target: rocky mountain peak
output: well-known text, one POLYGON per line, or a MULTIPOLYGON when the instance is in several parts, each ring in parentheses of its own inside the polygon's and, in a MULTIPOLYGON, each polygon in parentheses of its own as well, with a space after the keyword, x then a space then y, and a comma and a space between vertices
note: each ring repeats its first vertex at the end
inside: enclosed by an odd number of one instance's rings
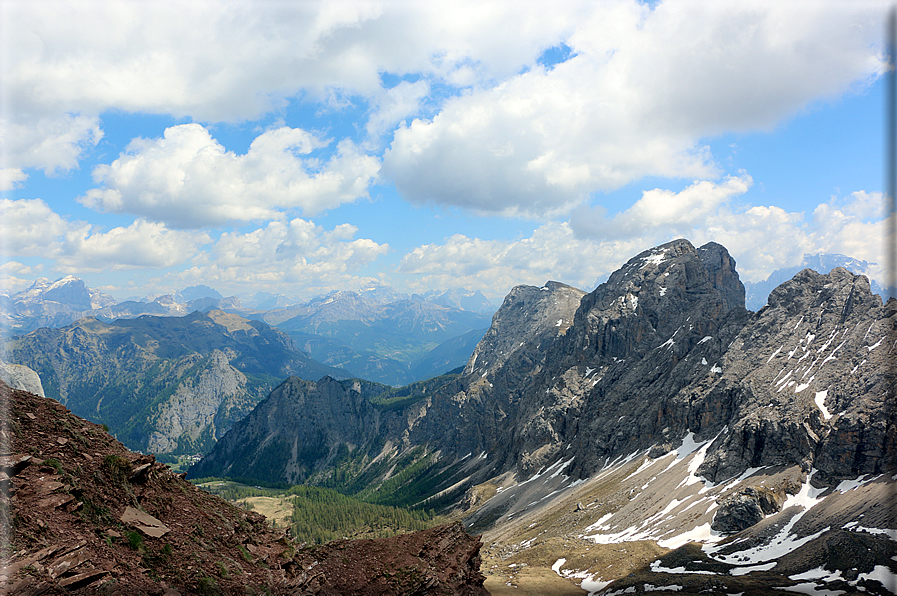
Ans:
POLYGON ((543 287, 521 285, 512 289, 493 318, 491 326, 473 353, 464 370, 465 376, 478 372, 483 376, 503 365, 519 350, 525 346, 536 347, 553 340, 566 332, 573 323, 574 314, 586 292, 559 282, 549 281, 543 287))
POLYGON ((745 288, 736 271, 736 261, 728 252, 726 248, 716 242, 710 242, 698 248, 698 253, 708 273, 715 288, 721 292, 727 303, 729 308, 745 307, 745 288))
POLYGON ((587 357, 591 354, 620 359, 648 352, 685 328, 686 334, 700 338, 713 333, 719 321, 732 309, 743 305, 743 287, 734 268, 735 263, 723 246, 713 243, 696 249, 688 240, 680 239, 649 249, 632 258, 583 300, 576 317, 576 352, 587 357))

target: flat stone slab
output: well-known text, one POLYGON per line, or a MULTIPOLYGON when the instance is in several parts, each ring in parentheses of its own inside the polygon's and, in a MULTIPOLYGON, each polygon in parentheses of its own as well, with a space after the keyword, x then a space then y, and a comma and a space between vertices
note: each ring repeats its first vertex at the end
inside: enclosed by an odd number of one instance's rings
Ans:
POLYGON ((75 500, 74 496, 66 494, 55 494, 37 502, 37 506, 40 508, 59 508, 75 500))
POLYGON ((120 522, 130 525, 142 533, 153 538, 160 538, 171 530, 162 522, 156 518, 144 512, 129 506, 120 517, 120 522))
POLYGON ((80 574, 65 578, 59 581, 59 585, 70 590, 75 590, 86 586, 109 573, 104 570, 91 569, 80 574))
POLYGON ((90 551, 82 547, 72 552, 57 558, 47 566, 49 576, 54 579, 77 567, 83 563, 93 558, 94 554, 90 551))

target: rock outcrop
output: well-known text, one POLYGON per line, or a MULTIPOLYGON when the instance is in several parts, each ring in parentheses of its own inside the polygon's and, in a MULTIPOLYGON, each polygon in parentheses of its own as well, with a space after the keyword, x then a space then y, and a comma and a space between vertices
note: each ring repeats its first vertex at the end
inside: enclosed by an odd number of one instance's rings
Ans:
MULTIPOLYGON (((371 397, 383 392, 384 386, 358 380, 337 381, 327 376, 315 383, 292 376, 279 386, 229 433, 222 438, 220 447, 192 468, 190 472, 192 477, 223 476, 255 478, 270 482, 286 481, 292 483, 302 483, 316 470, 324 467, 333 461, 342 446, 351 451, 369 444, 381 435, 382 416, 390 418, 390 413, 383 413, 370 402, 371 397), (247 444, 261 448, 247 449, 247 444)), ((391 417, 396 423, 399 419, 394 412, 391 417)))
POLYGON ((44 390, 39 375, 33 370, 24 365, 14 364, 10 364, 0 361, 0 379, 12 388, 23 390, 41 396, 45 396, 44 390))

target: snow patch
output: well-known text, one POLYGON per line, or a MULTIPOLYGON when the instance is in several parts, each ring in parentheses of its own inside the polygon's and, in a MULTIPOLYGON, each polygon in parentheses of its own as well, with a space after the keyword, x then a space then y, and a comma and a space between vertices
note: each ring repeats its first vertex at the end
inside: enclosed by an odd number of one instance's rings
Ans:
POLYGON ((876 565, 872 572, 859 574, 858 580, 863 579, 878 581, 883 585, 887 587, 892 587, 897 586, 897 575, 888 568, 884 566, 876 565))
POLYGON ((777 561, 773 561, 771 562, 752 566, 736 568, 730 570, 730 574, 734 576, 738 576, 745 575, 752 572, 757 571, 765 571, 769 570, 773 568, 777 565, 777 561))
POLYGON ((882 341, 886 338, 884 337, 882 337, 877 343, 870 347, 867 347, 867 350, 870 352, 881 345, 882 341))
POLYGON ((704 336, 698 343, 698 345, 700 345, 708 341, 712 340, 712 336, 704 336))
POLYGON ((841 571, 831 572, 821 567, 814 568, 805 572, 789 576, 789 579, 796 581, 805 580, 814 580, 821 579, 828 582, 842 579, 841 571))
POLYGON ((649 256, 643 258, 646 264, 653 264, 657 265, 663 262, 667 258, 665 251, 662 251, 657 253, 653 253, 649 256))
POLYGON ((722 539, 722 536, 716 534, 710 528, 710 523, 708 522, 691 530, 665 540, 660 540, 656 543, 663 548, 675 549, 689 542, 703 542, 707 544, 714 543, 722 539))
POLYGON ((716 573, 711 571, 701 570, 691 571, 687 570, 683 567, 671 568, 663 567, 660 560, 655 560, 650 566, 652 572, 657 573, 684 574, 693 574, 716 575, 716 573))
POLYGON ((832 418, 832 416, 825 406, 824 401, 827 396, 827 390, 819 392, 816 392, 814 401, 822 413, 825 420, 832 418))

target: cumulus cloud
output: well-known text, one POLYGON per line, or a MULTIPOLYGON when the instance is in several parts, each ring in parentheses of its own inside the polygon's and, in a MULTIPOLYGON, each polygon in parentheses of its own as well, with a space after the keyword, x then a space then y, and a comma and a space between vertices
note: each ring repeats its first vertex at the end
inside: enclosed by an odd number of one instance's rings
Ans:
POLYGON ((713 240, 725 246, 736 260, 738 272, 744 281, 764 281, 773 270, 799 264, 804 254, 843 254, 882 265, 884 220, 865 218, 882 195, 861 191, 818 205, 810 216, 801 212, 789 212, 777 206, 753 206, 733 200, 747 190, 750 178, 743 176, 717 184, 701 180, 678 193, 660 190, 649 191, 631 208, 611 219, 592 213, 593 221, 587 221, 589 213, 578 213, 567 223, 550 223, 539 226, 530 237, 511 241, 485 240, 458 235, 447 238, 443 243, 419 246, 404 256, 395 274, 415 290, 461 286, 481 290, 497 301, 512 287, 519 284, 539 285, 550 279, 563 282, 587 290, 593 289, 596 280, 612 272, 633 256, 650 247, 684 236, 697 247, 713 240), (637 225, 637 215, 648 216, 646 207, 656 208, 651 225, 637 225), (689 210, 677 206, 695 205, 695 214, 691 216, 689 210))
POLYGON ((195 266, 175 275, 178 282, 207 283, 213 282, 246 291, 265 289, 279 291, 291 290, 309 297, 335 289, 363 286, 372 280, 361 273, 365 267, 387 253, 390 245, 377 243, 369 239, 354 239, 358 228, 349 224, 342 224, 329 231, 312 222, 297 218, 290 221, 273 221, 261 228, 246 233, 228 232, 221 235, 208 253, 199 257, 195 266))
POLYGON ((540 285, 548 280, 560 281, 586 289, 606 267, 608 258, 613 258, 606 247, 594 241, 577 238, 568 224, 555 222, 543 225, 536 229, 531 237, 512 241, 485 240, 458 234, 448 238, 441 244, 431 244, 418 247, 403 257, 396 273, 412 290, 421 291, 433 288, 462 287, 481 290, 492 299, 501 299, 511 287, 521 284, 540 285))
POLYGON ((205 233, 189 232, 167 229, 164 224, 139 219, 126 227, 116 227, 106 232, 90 232, 88 228, 73 229, 65 234, 61 242, 61 249, 56 261, 58 270, 69 273, 169 267, 189 261, 203 245, 210 242, 211 238, 205 233))
POLYGON ((653 246, 677 237, 686 237, 697 245, 712 241, 722 243, 737 260, 740 275, 749 282, 765 279, 774 269, 797 265, 805 254, 830 253, 839 254, 883 264, 883 246, 882 193, 859 191, 817 205, 811 214, 788 211, 775 205, 753 206, 741 199, 752 183, 750 176, 743 174, 739 177, 730 177, 720 183, 699 180, 677 193, 660 189, 646 191, 632 207, 608 219, 602 208, 577 208, 571 218, 571 228, 579 238, 604 242, 612 240, 636 241, 640 247, 653 246))
POLYGON ((438 85, 445 100, 435 116, 401 125, 386 157, 385 168, 408 200, 458 206, 480 212, 539 217, 568 211, 592 193, 613 189, 646 175, 704 178, 717 172, 713 159, 700 139, 720 132, 768 129, 820 97, 832 97, 868 82, 882 71, 877 45, 884 2, 806 2, 667 0, 652 7, 636 0, 495 3, 467 0, 456 2, 246 2, 211 0, 142 3, 86 0, 78 3, 13 1, 4 4, 5 28, 3 73, 5 100, 19 120, 0 123, 4 140, 20 138, 15 126, 31 127, 0 177, 6 188, 22 182, 26 168, 65 169, 102 134, 95 119, 106 110, 171 114, 204 122, 241 121, 282 109, 289 98, 360 97, 371 106, 366 132, 377 138, 420 111, 424 94, 438 85), (549 69, 536 64, 541 52, 563 43, 572 49, 574 57, 549 69), (421 77, 386 90, 381 79, 384 74, 421 77))
MULTIPOLYGON (((99 231, 89 224, 81 221, 70 222, 55 212, 41 199, 23 200, 1 199, 0 204, 0 221, 3 225, 4 232, 0 250, 4 259, 16 256, 25 257, 41 257, 55 261, 57 270, 66 273, 127 269, 168 267, 181 263, 191 258, 198 249, 211 239, 204 233, 169 230, 162 224, 138 220, 127 227, 117 227, 105 232, 99 231)), ((4 267, 12 267, 10 260, 4 267)))
POLYGON ((457 206, 481 212, 538 217, 563 213, 596 191, 611 190, 648 175, 705 179, 718 173, 716 163, 700 139, 727 131, 767 130, 819 98, 833 97, 871 81, 882 72, 881 60, 873 46, 880 33, 880 6, 836 3, 716 2, 711 6, 697 0, 663 1, 653 10, 643 3, 620 1, 599 4, 565 40, 576 55, 553 68, 535 68, 497 84, 451 99, 433 119, 417 119, 399 128, 384 161, 384 172, 409 200, 457 206))
POLYGON ((17 24, 5 31, 10 54, 3 81, 14 104, 33 111, 77 109, 96 114, 110 107, 130 111, 156 111, 208 121, 253 119, 303 89, 322 98, 332 89, 344 89, 367 97, 381 93, 380 73, 420 73, 446 81, 461 71, 476 73, 475 81, 505 78, 533 60, 544 49, 568 32, 590 3, 585 1, 507 5, 467 0, 452 3, 355 1, 255 2, 196 0, 186 5, 176 2, 135 3, 110 0, 73 2, 10 2, 4 5, 5 21, 17 24))
POLYGON ((55 212, 42 199, 19 200, 0 199, 0 222, 3 228, 2 240, 0 240, 0 248, 4 257, 15 256, 49 256, 58 251, 57 239, 69 229, 69 223, 55 212))
POLYGON ((300 129, 285 127, 267 131, 254 140, 246 154, 240 155, 228 151, 212 137, 208 130, 199 124, 185 124, 168 128, 161 139, 137 139, 131 142, 124 153, 111 164, 97 166, 93 173, 95 181, 104 187, 90 190, 78 200, 87 207, 103 211, 133 214, 180 228, 197 227, 277 218, 282 210, 297 209, 309 215, 367 196, 368 185, 376 178, 379 166, 378 158, 362 153, 351 141, 345 140, 338 144, 334 155, 326 162, 308 155, 330 143, 300 129))
POLYGON ((0 190, 7 190, 20 186, 29 177, 24 170, 31 168, 43 169, 46 175, 51 176, 78 168, 79 160, 86 151, 95 146, 103 136, 98 117, 78 114, 64 114, 57 117, 46 117, 30 119, 21 115, 10 115, 0 118, 0 143, 3 165, 0 169, 0 190))
POLYGON ((570 222, 574 230, 581 236, 608 238, 629 238, 647 233, 678 234, 689 232, 699 226, 722 205, 729 202, 731 198, 744 194, 751 187, 752 179, 746 173, 738 177, 728 177, 720 184, 705 180, 696 182, 678 193, 659 188, 643 192, 642 197, 626 210, 610 218, 606 217, 604 207, 592 209, 582 206, 575 210, 570 222))

